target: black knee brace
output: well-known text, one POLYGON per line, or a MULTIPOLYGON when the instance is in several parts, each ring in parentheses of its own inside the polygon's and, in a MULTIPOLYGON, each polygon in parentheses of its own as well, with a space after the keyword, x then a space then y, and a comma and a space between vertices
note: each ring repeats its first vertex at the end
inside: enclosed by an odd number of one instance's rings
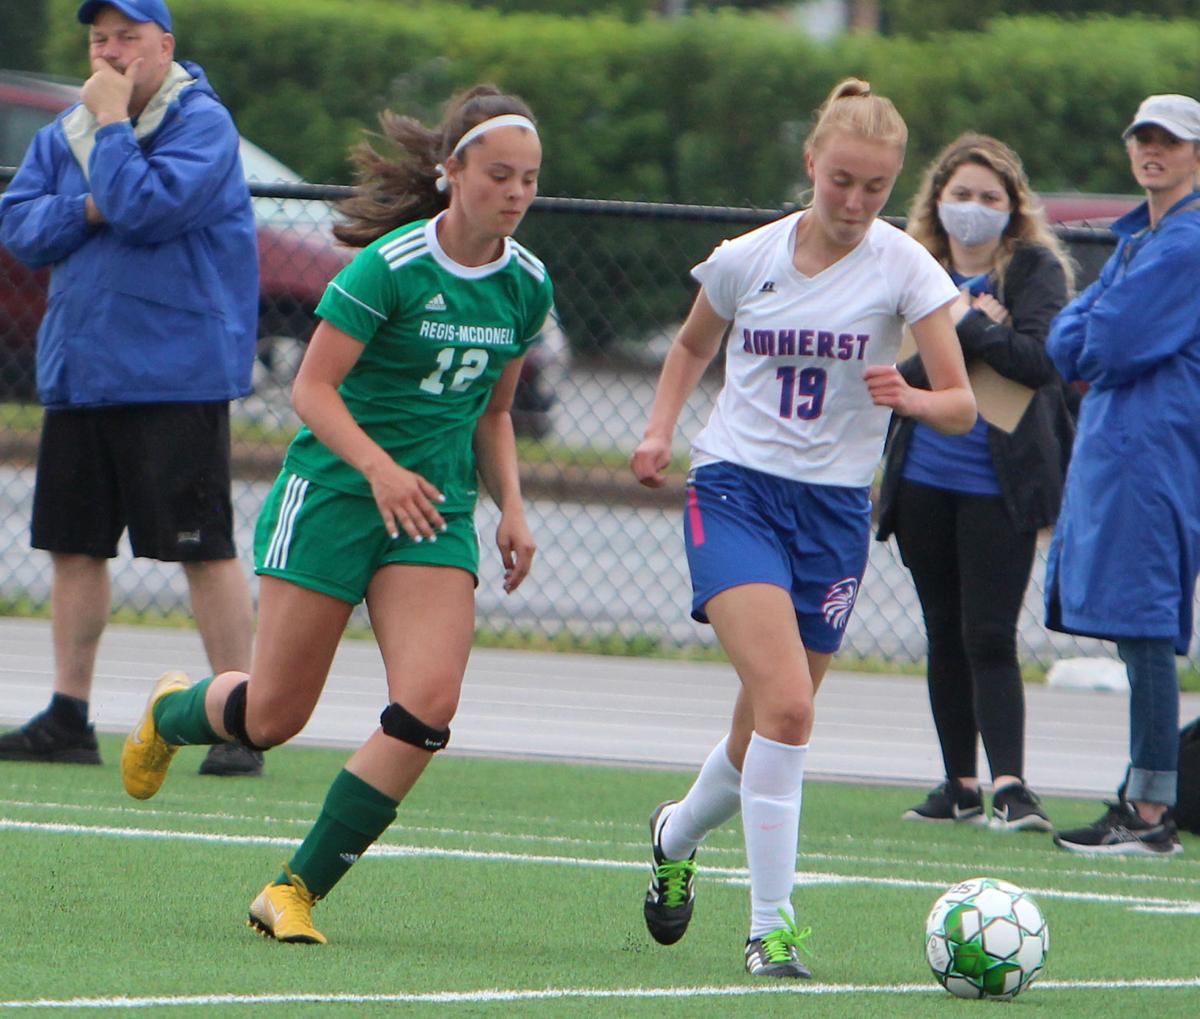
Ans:
POLYGON ((386 735, 432 753, 439 751, 447 745, 450 737, 450 729, 439 730, 433 728, 414 716, 398 703, 392 703, 381 713, 380 722, 383 731, 386 735))
POLYGON ((262 752, 270 748, 259 746, 252 742, 247 735, 245 724, 248 681, 244 680, 236 685, 229 694, 223 711, 223 723, 226 730, 251 750, 262 752))

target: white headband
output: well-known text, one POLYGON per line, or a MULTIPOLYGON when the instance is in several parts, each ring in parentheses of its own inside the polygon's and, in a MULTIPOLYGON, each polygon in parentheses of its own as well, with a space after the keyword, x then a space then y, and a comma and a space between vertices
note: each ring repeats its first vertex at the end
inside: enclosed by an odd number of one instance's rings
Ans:
MULTIPOLYGON (((494 117, 481 122, 466 132, 454 146, 451 155, 456 157, 462 149, 474 140, 489 131, 503 127, 519 127, 527 129, 537 135, 537 128, 529 118, 518 114, 507 114, 494 117)), ((440 174, 435 183, 437 190, 443 193, 449 189, 450 182, 444 164, 438 163, 434 169, 440 174)))

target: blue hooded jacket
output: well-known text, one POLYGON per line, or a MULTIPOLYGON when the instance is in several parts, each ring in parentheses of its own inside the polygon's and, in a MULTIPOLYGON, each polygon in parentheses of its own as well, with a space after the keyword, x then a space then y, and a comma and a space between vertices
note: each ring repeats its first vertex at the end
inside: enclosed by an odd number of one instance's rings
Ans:
POLYGON ((1200 191, 1180 201, 1150 230, 1148 207, 1144 204, 1112 224, 1119 244, 1097 281, 1058 315, 1047 341, 1047 350, 1065 379, 1090 383, 1081 408, 1063 504, 1049 552, 1046 588, 1047 624, 1053 629, 1101 638, 1171 638, 1178 654, 1186 654, 1191 640, 1197 576, 1200 567, 1200 191))
POLYGON ((126 405, 139 403, 224 401, 248 394, 257 333, 258 273, 256 230, 234 123, 197 64, 174 63, 164 83, 134 124, 127 122, 100 127, 83 104, 73 106, 37 133, 15 178, 0 199, 0 242, 30 268, 52 266, 48 306, 38 334, 37 369, 39 399, 48 408, 126 405), (95 227, 86 223, 85 199, 89 193, 107 222, 95 227))

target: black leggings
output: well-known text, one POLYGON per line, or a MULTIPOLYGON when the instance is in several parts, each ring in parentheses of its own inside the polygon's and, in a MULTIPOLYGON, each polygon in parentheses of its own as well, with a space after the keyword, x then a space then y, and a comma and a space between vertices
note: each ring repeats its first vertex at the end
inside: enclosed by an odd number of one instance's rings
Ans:
POLYGON ((1024 697, 1016 650, 1017 621, 1032 568, 1037 533, 1015 531, 999 497, 970 496, 902 480, 898 494, 896 536, 902 559, 911 572, 924 615, 928 646, 928 687, 933 716, 948 778, 957 779, 976 777, 977 738, 981 735, 992 775, 1023 775, 1024 727, 1024 697))

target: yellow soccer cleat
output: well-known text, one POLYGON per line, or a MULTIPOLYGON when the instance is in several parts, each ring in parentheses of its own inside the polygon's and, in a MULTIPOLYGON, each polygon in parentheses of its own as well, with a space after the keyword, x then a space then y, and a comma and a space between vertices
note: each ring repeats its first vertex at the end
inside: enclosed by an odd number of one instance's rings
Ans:
POLYGON ((142 717, 126 739, 122 750, 121 769, 123 786, 129 795, 140 800, 149 799, 157 793, 166 777, 167 770, 178 747, 165 742, 158 733, 154 718, 154 707, 161 698, 169 693, 189 689, 191 680, 183 672, 167 672, 160 677, 152 690, 142 717))
POLYGON ((288 943, 327 944, 327 938, 313 927, 311 910, 318 897, 311 895, 301 878, 289 872, 288 876, 291 883, 282 885, 268 884, 250 906, 247 924, 265 937, 288 943))

